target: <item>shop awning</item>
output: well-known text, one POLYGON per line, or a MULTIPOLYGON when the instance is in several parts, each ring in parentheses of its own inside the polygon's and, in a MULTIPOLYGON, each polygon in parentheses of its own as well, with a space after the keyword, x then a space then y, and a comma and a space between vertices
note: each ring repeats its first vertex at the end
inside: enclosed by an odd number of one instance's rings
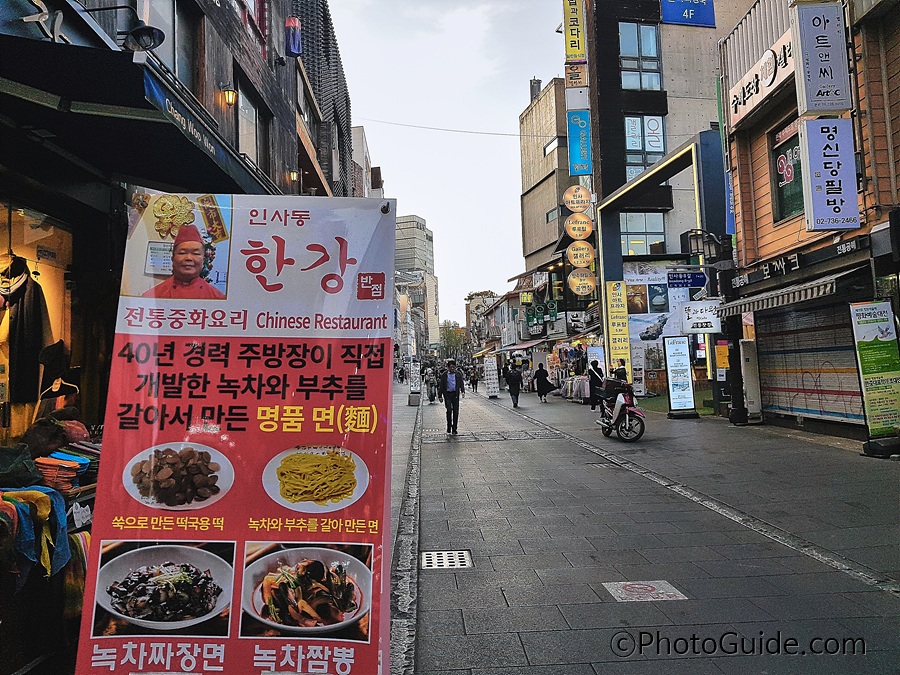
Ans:
POLYGON ((472 355, 472 358, 479 358, 487 355, 493 351, 493 347, 489 347, 487 348, 482 350, 472 355))
POLYGON ((219 132, 216 120, 147 53, 125 51, 41 41, 0 34, 0 103, 4 116, 68 152, 115 179, 146 186, 202 192, 277 194, 279 189, 263 172, 240 156, 219 132))
POLYGON ((727 317, 749 312, 771 309, 836 294, 837 288, 837 282, 842 277, 857 271, 859 267, 802 283, 744 298, 721 305, 717 311, 720 317, 727 317))
POLYGON ((527 349, 544 342, 547 338, 542 338, 542 339, 526 342, 504 348, 497 351, 504 352, 517 351, 527 349))

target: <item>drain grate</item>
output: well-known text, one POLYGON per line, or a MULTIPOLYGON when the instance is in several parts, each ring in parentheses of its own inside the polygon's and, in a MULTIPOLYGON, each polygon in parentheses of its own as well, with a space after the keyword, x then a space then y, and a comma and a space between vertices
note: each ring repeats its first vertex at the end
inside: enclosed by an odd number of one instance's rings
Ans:
POLYGON ((426 551, 421 553, 421 569, 451 569, 472 568, 474 565, 470 551, 466 550, 458 550, 456 551, 426 551))

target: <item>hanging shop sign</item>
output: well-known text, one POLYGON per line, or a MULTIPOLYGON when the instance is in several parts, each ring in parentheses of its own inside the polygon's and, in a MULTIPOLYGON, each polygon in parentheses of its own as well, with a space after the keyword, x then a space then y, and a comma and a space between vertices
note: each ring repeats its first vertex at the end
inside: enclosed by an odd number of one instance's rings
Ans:
POLYGON ((721 333, 721 320, 717 312, 721 304, 720 300, 706 300, 702 301, 690 301, 682 303, 682 334, 710 334, 721 333))
POLYGON ((564 69, 565 77, 565 84, 566 88, 573 87, 587 87, 587 68, 586 64, 583 63, 579 64, 567 64, 564 69))
POLYGON ((620 358, 625 360, 629 382, 632 378, 631 373, 631 360, 628 317, 626 298, 626 285, 624 281, 607 281, 606 286, 606 332, 608 336, 610 352, 609 356, 611 365, 617 363, 620 358))
POLYGON ((856 348, 857 363, 862 384, 864 411, 870 438, 896 436, 900 428, 900 354, 894 316, 890 300, 860 303, 851 303, 850 307, 856 348))
POLYGON ((549 272, 535 272, 532 276, 532 284, 533 288, 538 289, 549 282, 549 272))
POLYGON ((571 291, 577 295, 582 296, 590 295, 595 289, 597 284, 595 274, 590 270, 585 268, 581 268, 572 271, 568 276, 568 284, 571 291))
POLYGON ((587 215, 580 213, 574 213, 567 218, 565 222, 565 232, 575 240, 583 240, 588 238, 594 231, 593 221, 587 215))
POLYGON ((843 114, 853 108, 851 94, 843 7, 840 2, 798 3, 790 7, 790 19, 793 38, 793 53, 797 55, 796 89, 798 104, 798 116, 830 114, 843 114))
POLYGON ((670 413, 682 413, 695 411, 690 354, 690 340, 687 336, 663 337, 669 399, 669 405, 670 413))
POLYGON ((693 288, 705 287, 708 282, 708 278, 704 272, 668 272, 667 277, 667 281, 669 288, 693 288))
POLYGON ((136 226, 128 238, 113 353, 104 440, 109 449, 100 468, 76 674, 219 673, 234 675, 289 669, 296 672, 371 673, 388 670, 390 467, 394 202, 377 199, 321 199, 285 196, 152 194, 135 217, 136 226), (173 272, 165 278, 144 274, 148 240, 173 239, 173 272), (201 276, 189 252, 203 252, 201 276), (326 593, 312 599, 308 579, 326 593))
POLYGON ((533 291, 523 291, 519 293, 519 298, 520 304, 525 305, 530 305, 533 301, 533 291))
POLYGON ((729 91, 729 118, 732 129, 748 114, 767 98, 783 82, 794 73, 794 62, 790 28, 765 52, 756 63, 729 91))
POLYGON ((715 28, 714 0, 661 0, 661 23, 696 26, 711 27, 715 28))
POLYGON ((572 185, 564 191, 563 199, 564 205, 574 213, 583 213, 591 206, 591 191, 580 185, 572 185))
POLYGON ((576 241, 568 246, 566 253, 568 261, 575 267, 585 268, 591 265, 594 261, 595 256, 593 246, 585 241, 576 241))
POLYGON ((583 0, 563 0, 564 13, 563 24, 563 33, 565 41, 566 57, 566 64, 586 63, 587 59, 586 52, 586 35, 584 25, 583 0))
POLYGON ((807 231, 838 230, 857 229, 861 227, 857 191, 856 167, 853 137, 852 119, 828 119, 803 120, 800 125, 799 142, 802 164, 806 174, 803 181, 804 211, 807 231))
POLYGON ((569 172, 570 176, 583 175, 590 175, 592 171, 591 140, 589 110, 579 110, 577 111, 567 111, 568 142, 569 172))

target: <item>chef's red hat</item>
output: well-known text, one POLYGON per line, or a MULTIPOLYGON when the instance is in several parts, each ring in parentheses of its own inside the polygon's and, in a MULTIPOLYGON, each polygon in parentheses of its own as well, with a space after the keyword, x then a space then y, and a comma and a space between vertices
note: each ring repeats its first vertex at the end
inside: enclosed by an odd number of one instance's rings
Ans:
POLYGON ((176 247, 185 242, 194 241, 202 244, 203 242, 197 226, 191 224, 181 225, 174 241, 174 246, 176 247))

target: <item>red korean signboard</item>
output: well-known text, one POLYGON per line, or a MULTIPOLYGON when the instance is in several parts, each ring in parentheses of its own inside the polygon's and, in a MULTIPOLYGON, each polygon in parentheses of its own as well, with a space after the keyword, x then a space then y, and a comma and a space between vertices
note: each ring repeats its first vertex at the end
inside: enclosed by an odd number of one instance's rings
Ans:
POLYGON ((389 543, 394 201, 255 196, 138 194, 133 201, 119 309, 77 667, 77 675, 219 673, 241 675, 276 673, 372 674, 387 671, 389 632, 389 543))

